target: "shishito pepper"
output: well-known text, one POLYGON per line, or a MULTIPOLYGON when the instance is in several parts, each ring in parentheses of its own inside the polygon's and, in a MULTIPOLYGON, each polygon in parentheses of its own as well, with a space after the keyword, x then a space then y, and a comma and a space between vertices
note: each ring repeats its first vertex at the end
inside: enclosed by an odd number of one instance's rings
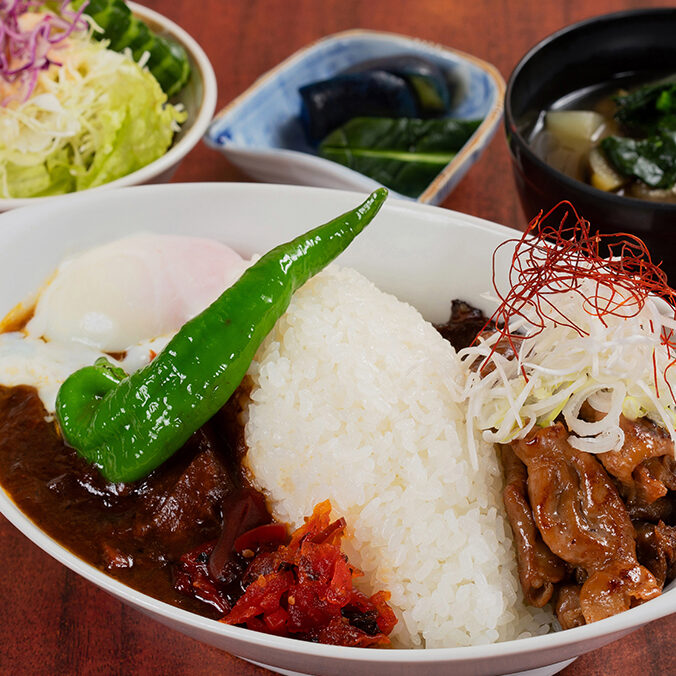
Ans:
POLYGON ((56 414, 65 441, 86 459, 98 465, 106 478, 114 483, 141 479, 177 451, 191 435, 221 408, 242 380, 259 346, 288 306, 294 292, 341 253, 375 216, 387 196, 387 191, 381 188, 372 193, 359 207, 265 254, 210 306, 183 326, 160 354, 148 365, 130 376, 104 358, 72 374, 61 386, 56 400, 56 414))

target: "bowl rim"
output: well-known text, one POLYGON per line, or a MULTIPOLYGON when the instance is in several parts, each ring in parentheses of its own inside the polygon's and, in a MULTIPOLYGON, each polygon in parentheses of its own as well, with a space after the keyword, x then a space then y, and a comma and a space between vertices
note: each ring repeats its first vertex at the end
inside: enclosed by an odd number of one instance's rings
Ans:
MULTIPOLYGON (((361 648, 321 645, 263 634, 239 627, 226 625, 157 600, 114 579, 78 557, 45 533, 19 509, 5 489, 0 486, 0 511, 19 531, 52 557, 97 586, 138 608, 164 618, 254 647, 261 646, 286 653, 300 653, 335 660, 351 660, 363 662, 408 663, 435 663, 497 658, 514 655, 543 653, 559 648, 568 648, 571 657, 580 653, 574 651, 578 641, 588 642, 632 631, 653 620, 665 617, 676 611, 676 588, 665 591, 661 596, 649 602, 592 624, 543 635, 484 645, 423 649, 365 650, 361 648)), ((63 211, 82 209, 101 198, 121 201, 145 193, 151 193, 156 202, 162 203, 162 196, 192 195, 193 199, 209 199, 209 195, 241 192, 271 204, 275 204, 275 196, 291 191, 299 197, 309 192, 321 198, 360 202, 364 197, 363 193, 315 187, 233 182, 229 183, 181 183, 127 187, 109 194, 84 193, 75 201, 62 200, 59 205, 35 204, 6 214, 0 236, 0 250, 5 251, 4 241, 11 245, 14 238, 26 232, 26 226, 33 230, 50 227, 49 215, 54 206, 63 211)), ((383 206, 385 212, 395 210, 415 218, 417 214, 443 216, 445 221, 438 226, 452 228, 456 223, 492 232, 505 239, 519 237, 518 231, 467 214, 413 202, 394 200, 383 206)))
POLYGON ((210 123, 217 105, 217 81, 212 64, 204 51, 194 38, 175 22, 158 12, 135 2, 128 1, 127 4, 136 16, 157 25, 183 46, 194 64, 202 80, 202 99, 197 109, 197 115, 182 138, 160 157, 143 167, 131 173, 109 182, 86 190, 59 195, 19 198, 0 198, 0 212, 55 199, 59 199, 71 194, 81 194, 129 186, 148 181, 161 174, 180 162, 200 141, 210 123))
MULTIPOLYGON (((495 101, 477 129, 454 157, 416 199, 404 196, 390 189, 390 193, 408 201, 416 201, 420 203, 429 203, 440 193, 456 172, 461 169, 472 156, 490 141, 503 115, 503 104, 506 85, 501 73, 493 64, 466 52, 424 39, 386 31, 357 28, 329 34, 305 45, 262 74, 240 94, 222 108, 214 117, 205 136, 205 144, 224 153, 226 149, 242 156, 260 157, 280 153, 297 161, 300 156, 310 156, 323 167, 329 160, 293 149, 249 146, 218 143, 211 135, 211 129, 254 95, 259 88, 325 44, 353 38, 372 38, 407 45, 418 45, 427 49, 450 54, 477 67, 490 79, 494 88, 495 101)), ((357 177, 373 180, 360 173, 341 164, 342 171, 335 171, 354 181, 357 177)), ((381 185, 374 181, 372 185, 381 185)))
POLYGON ((601 14, 587 18, 564 27, 546 36, 531 47, 515 66, 507 81, 504 108, 504 122, 508 148, 513 162, 520 165, 511 141, 518 147, 519 152, 523 154, 542 171, 574 190, 578 190, 590 199, 600 200, 610 206, 639 209, 647 207, 651 210, 668 213, 676 212, 676 204, 672 203, 645 200, 630 196, 619 195, 601 190, 567 175, 548 164, 535 153, 518 128, 513 111, 513 92, 516 81, 528 63, 545 47, 557 41, 565 39, 568 34, 594 25, 608 22, 629 20, 639 15, 671 16, 676 18, 676 7, 652 7, 654 8, 633 9, 601 14))

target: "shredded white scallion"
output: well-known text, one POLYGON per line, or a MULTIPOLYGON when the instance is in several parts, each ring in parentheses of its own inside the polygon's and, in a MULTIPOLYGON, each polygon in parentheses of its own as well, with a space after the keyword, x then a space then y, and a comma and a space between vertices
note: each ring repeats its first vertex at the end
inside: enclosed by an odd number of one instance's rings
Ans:
POLYGON ((586 299, 597 299, 598 307, 604 304, 598 297, 605 292, 615 305, 620 291, 607 290, 595 280, 583 279, 576 291, 553 292, 547 295, 549 309, 544 329, 536 326, 535 312, 532 325, 527 314, 509 327, 513 333, 518 329, 523 338, 519 340, 517 358, 507 358, 494 349, 501 336, 499 331, 458 353, 466 366, 463 397, 467 400, 469 444, 472 449, 475 445, 474 436, 478 430, 484 439, 499 443, 525 437, 535 424, 547 426, 561 413, 571 434, 569 442, 573 447, 592 453, 620 450, 624 442, 624 435, 620 427, 620 414, 632 419, 645 416, 666 429, 676 443, 676 368, 667 368, 676 357, 664 343, 664 335, 676 327, 673 314, 662 308, 660 299, 647 298, 639 310, 634 299, 628 300, 625 312, 604 314, 603 322, 586 299), (580 415, 585 401, 603 416, 598 420, 590 422, 580 415), (561 324, 560 317, 565 317, 573 326, 561 324))

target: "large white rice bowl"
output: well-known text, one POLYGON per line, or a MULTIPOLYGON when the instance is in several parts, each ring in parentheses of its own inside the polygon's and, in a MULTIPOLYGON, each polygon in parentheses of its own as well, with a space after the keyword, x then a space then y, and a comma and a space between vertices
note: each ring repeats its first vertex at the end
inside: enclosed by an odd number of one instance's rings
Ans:
POLYGON ((349 527, 345 545, 350 561, 366 573, 360 587, 369 594, 383 588, 391 591, 391 603, 399 620, 391 637, 396 647, 438 647, 482 644, 544 633, 550 629, 552 614, 525 607, 519 585, 510 528, 501 502, 503 481, 493 444, 481 442, 474 463, 467 452, 465 421, 456 390, 463 368, 453 348, 414 308, 379 290, 357 271, 332 266, 302 287, 259 351, 250 369, 251 399, 245 411, 248 452, 245 462, 257 484, 268 496, 275 518, 298 527, 317 503, 330 498, 336 516, 345 516, 349 527))
MULTIPOLYGON (((0 215, 0 316, 4 316, 18 303, 31 297, 64 258, 77 252, 139 231, 218 238, 246 257, 267 250, 354 207, 364 200, 365 194, 268 184, 196 183, 137 187, 116 191, 85 191, 0 215)), ((375 650, 318 644, 253 631, 208 619, 144 595, 81 560, 42 531, 0 489, 0 512, 40 548, 88 581, 155 620, 209 645, 284 673, 329 676, 481 676, 529 671, 529 676, 547 676, 557 672, 578 655, 614 641, 645 624, 673 613, 676 606, 676 585, 673 581, 660 597, 609 618, 580 627, 527 638, 472 646, 454 646, 416 650, 375 650)), ((515 231, 449 210, 389 199, 376 219, 339 258, 338 264, 355 268, 382 289, 413 305, 429 321, 440 322, 447 320, 450 299, 458 296, 490 313, 493 307, 483 294, 490 288, 491 255, 496 246, 513 235, 515 231)), ((349 466, 333 461, 331 475, 340 474, 348 487, 361 480, 360 472, 348 478, 349 466)), ((86 587, 70 576, 54 577, 55 594, 63 580, 70 586, 75 602, 86 587)), ((381 316, 378 340, 401 340, 411 327, 398 326, 396 334, 387 332, 381 316)), ((23 602, 20 586, 7 589, 6 604, 23 602)), ((453 605, 457 614, 472 612, 470 604, 459 601, 453 605)), ((130 613, 119 611, 123 628, 133 627, 130 613)), ((294 474, 295 481, 308 469, 309 461, 294 474)), ((499 261, 498 279, 507 272, 503 261, 499 261)), ((381 521, 389 518, 385 510, 378 510, 381 521)), ((355 388, 357 374, 351 375, 350 388, 355 388)), ((417 570, 413 580, 421 579, 422 570, 417 570)), ((182 637, 171 633, 180 647, 182 637)), ((423 381, 416 380, 416 394, 423 381)), ((443 592, 435 588, 433 598, 443 592)))

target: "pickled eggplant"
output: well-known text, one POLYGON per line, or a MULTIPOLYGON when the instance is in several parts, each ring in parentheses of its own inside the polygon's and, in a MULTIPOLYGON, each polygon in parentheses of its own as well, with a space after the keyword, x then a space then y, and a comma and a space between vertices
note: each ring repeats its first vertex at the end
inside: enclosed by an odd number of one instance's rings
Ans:
POLYGON ((435 117, 448 113, 457 88, 439 66, 423 58, 410 55, 401 55, 358 63, 331 78, 306 85, 299 90, 303 104, 301 116, 310 139, 317 143, 328 134, 354 117, 399 117, 422 118, 435 117))
POLYGON ((380 70, 351 74, 342 74, 330 79, 310 84, 299 90, 304 104, 302 118, 311 139, 316 142, 351 119, 364 116, 383 116, 416 117, 418 112, 418 105, 413 91, 402 77, 380 70))
POLYGON ((458 89, 457 83, 436 64, 426 59, 411 54, 371 60, 357 64, 343 72, 348 73, 358 73, 371 70, 383 70, 403 78, 415 92, 418 104, 418 114, 422 117, 443 115, 448 112, 458 89))

